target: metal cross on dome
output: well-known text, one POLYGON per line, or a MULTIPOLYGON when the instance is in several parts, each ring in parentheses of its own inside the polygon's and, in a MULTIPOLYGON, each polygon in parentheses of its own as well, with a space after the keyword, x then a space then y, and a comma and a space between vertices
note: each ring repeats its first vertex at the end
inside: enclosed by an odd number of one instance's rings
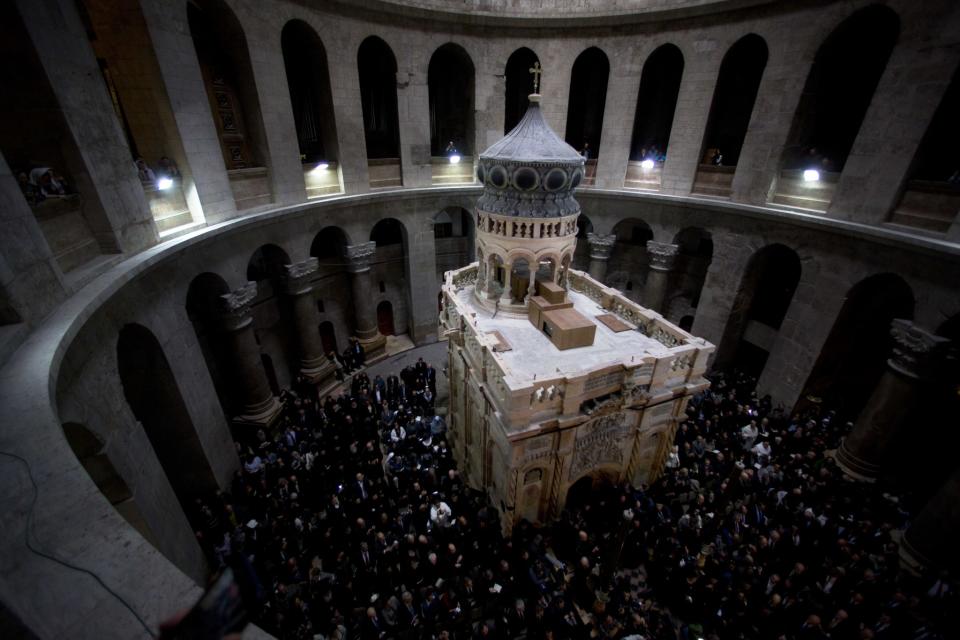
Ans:
POLYGON ((533 93, 535 94, 538 93, 539 83, 542 72, 541 66, 538 60, 533 64, 533 67, 528 70, 534 77, 533 93))

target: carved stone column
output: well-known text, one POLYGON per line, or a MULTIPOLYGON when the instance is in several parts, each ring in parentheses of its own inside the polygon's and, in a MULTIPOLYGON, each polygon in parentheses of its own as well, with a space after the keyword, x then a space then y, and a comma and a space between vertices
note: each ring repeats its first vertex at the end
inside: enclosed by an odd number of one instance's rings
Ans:
POLYGON ((649 240, 646 244, 648 254, 649 266, 644 294, 644 305, 649 309, 663 314, 663 307, 669 284, 669 276, 674 266, 679 249, 678 245, 649 240))
POLYGON ((503 269, 504 267, 504 283, 500 298, 500 305, 508 305, 512 304, 512 275, 513 263, 504 262, 503 269))
POLYGON ((956 508, 960 500, 960 470, 956 470, 946 482, 915 517, 905 532, 899 551, 902 565, 910 571, 920 574, 925 570, 949 568, 955 571, 960 569, 960 548, 957 544, 957 533, 960 529, 960 511, 956 508))
POLYGON ((278 400, 272 393, 263 366, 260 352, 253 330, 253 322, 250 304, 257 296, 257 286, 255 282, 247 282, 244 286, 220 297, 221 303, 223 325, 227 335, 228 352, 233 360, 232 368, 240 405, 240 415, 234 417, 236 421, 265 425, 269 424, 279 412, 281 408, 278 400))
POLYGON ((316 311, 311 294, 313 290, 312 278, 318 269, 318 258, 313 257, 295 264, 285 265, 286 278, 285 282, 287 294, 291 297, 293 314, 300 351, 300 373, 312 383, 316 383, 333 373, 334 366, 325 356, 317 325, 316 311))
POLYGON ((907 320, 895 319, 891 325, 891 334, 895 342, 892 355, 887 361, 887 368, 849 435, 844 439, 837 452, 837 462, 844 472, 856 479, 871 482, 877 479, 884 466, 890 463, 892 457, 891 444, 896 441, 899 430, 907 426, 905 419, 912 409, 924 377, 928 376, 944 352, 949 340, 926 332, 907 320))
POLYGON ((355 317, 356 335, 364 349, 366 359, 368 360, 379 355, 383 352, 386 341, 385 337, 379 333, 376 315, 376 310, 373 304, 373 289, 370 279, 370 260, 376 249, 375 241, 370 241, 354 245, 347 246, 345 256, 349 264, 348 269, 351 275, 352 289, 355 317))
POLYGON ((588 232, 587 237, 590 261, 588 269, 589 275, 599 282, 602 282, 606 274, 608 261, 610 257, 616 238, 615 234, 596 234, 592 232, 588 232))

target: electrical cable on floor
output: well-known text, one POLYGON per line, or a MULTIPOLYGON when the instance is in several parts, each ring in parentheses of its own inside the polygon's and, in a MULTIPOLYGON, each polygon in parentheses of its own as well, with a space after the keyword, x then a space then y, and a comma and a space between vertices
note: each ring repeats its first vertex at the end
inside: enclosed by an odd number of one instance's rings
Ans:
POLYGON ((0 450, 0 455, 6 456, 22 463, 25 467, 33 489, 33 494, 26 518, 26 525, 24 531, 25 544, 30 551, 36 555, 78 572, 87 574, 95 579, 102 587, 131 613, 151 638, 158 638, 157 634, 153 631, 127 601, 112 589, 93 571, 72 564, 34 547, 31 541, 31 530, 33 526, 33 517, 35 508, 39 495, 39 489, 32 472, 29 462, 24 458, 16 454, 0 450))

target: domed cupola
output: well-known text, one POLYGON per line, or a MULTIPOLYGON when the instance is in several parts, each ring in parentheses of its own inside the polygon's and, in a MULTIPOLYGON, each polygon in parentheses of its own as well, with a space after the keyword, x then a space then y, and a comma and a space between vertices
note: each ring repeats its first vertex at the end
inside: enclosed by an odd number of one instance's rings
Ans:
POLYGON ((580 213, 580 207, 572 193, 584 177, 584 158, 558 136, 547 124, 540 108, 540 95, 532 93, 528 110, 517 126, 504 137, 480 154, 477 175, 485 190, 477 203, 477 209, 494 214, 534 218, 563 217, 580 213))

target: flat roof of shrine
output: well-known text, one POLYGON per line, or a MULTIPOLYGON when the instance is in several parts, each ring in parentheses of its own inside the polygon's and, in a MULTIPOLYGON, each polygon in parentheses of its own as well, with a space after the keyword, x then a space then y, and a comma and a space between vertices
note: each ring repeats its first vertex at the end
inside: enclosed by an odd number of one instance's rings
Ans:
POLYGON ((482 333, 497 332, 508 343, 510 350, 496 352, 507 374, 520 379, 551 378, 561 375, 574 377, 617 364, 636 367, 642 358, 651 356, 659 358, 670 354, 670 349, 656 340, 637 331, 630 324, 631 330, 615 332, 596 318, 609 312, 587 296, 572 290, 568 291, 568 300, 574 303, 573 308, 595 324, 596 332, 593 345, 560 350, 525 316, 519 317, 499 313, 495 316, 476 301, 473 286, 468 286, 457 291, 457 301, 465 317, 473 316, 477 330, 482 333))

